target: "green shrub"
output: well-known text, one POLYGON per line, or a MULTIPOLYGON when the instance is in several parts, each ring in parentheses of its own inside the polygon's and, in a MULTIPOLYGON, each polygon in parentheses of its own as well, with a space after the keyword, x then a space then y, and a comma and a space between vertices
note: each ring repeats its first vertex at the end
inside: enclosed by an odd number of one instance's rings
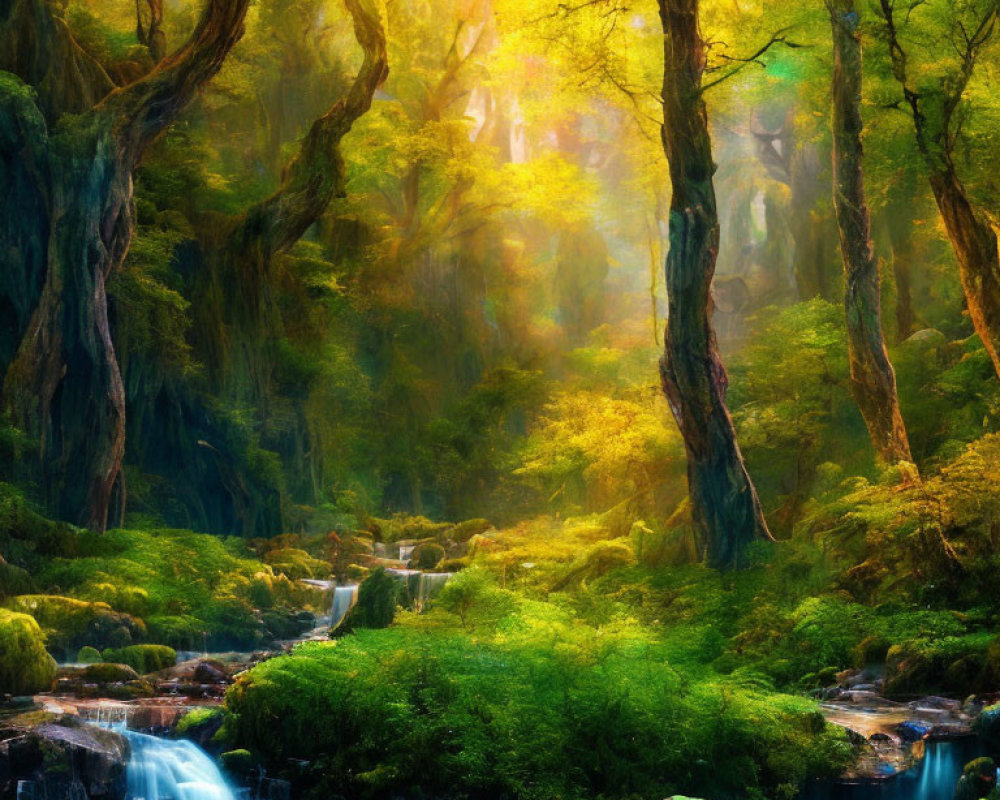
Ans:
POLYGON ((28 615, 0 609, 0 692, 21 695, 49 689, 56 673, 56 664, 46 650, 42 631, 35 619, 28 615))
POLYGON ((697 793, 720 800, 772 797, 780 785, 797 785, 812 776, 836 774, 852 757, 843 731, 828 727, 810 702, 718 680, 682 677, 667 662, 665 649, 650 642, 611 637, 603 644, 581 630, 579 638, 489 644, 440 630, 430 637, 420 628, 397 626, 382 631, 362 631, 334 642, 302 645, 291 655, 266 661, 240 677, 226 695, 227 730, 232 746, 251 750, 268 770, 284 771, 290 760, 309 760, 308 789, 313 797, 338 793, 363 798, 413 793, 429 796, 496 796, 540 800, 556 797, 666 797, 678 792, 697 793))
POLYGON ((177 653, 173 648, 164 645, 146 644, 140 644, 116 649, 110 648, 103 651, 102 657, 105 662, 125 664, 133 668, 140 674, 146 674, 166 669, 175 665, 177 661, 177 653))
POLYGON ((76 663, 81 664, 89 664, 98 663, 102 661, 101 653, 95 648, 90 646, 83 646, 78 652, 76 659, 76 663))

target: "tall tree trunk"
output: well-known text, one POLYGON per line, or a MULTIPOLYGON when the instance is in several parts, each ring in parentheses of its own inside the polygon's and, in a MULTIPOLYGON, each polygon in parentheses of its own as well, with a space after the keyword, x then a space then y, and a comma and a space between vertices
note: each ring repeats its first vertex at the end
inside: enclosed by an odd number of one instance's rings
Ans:
POLYGON ((891 201, 886 211, 887 218, 886 225, 891 253, 891 260, 896 292, 895 312, 896 330, 896 342, 902 342, 912 335, 917 324, 913 307, 912 266, 915 255, 915 249, 913 233, 913 186, 906 192, 905 199, 901 196, 891 201))
MULTIPOLYGON (((249 0, 209 0, 189 42, 140 81, 106 95, 100 103, 72 119, 64 118, 51 135, 40 129, 37 158, 45 163, 39 189, 46 199, 33 237, 45 250, 42 290, 14 359, 4 376, 3 399, 14 420, 38 442, 38 457, 32 476, 40 485, 51 509, 60 516, 103 531, 107 523, 113 495, 119 483, 125 436, 124 389, 109 330, 105 282, 128 250, 133 230, 132 175, 147 147, 176 117, 201 85, 213 76, 240 35, 249 0)), ((45 4, 20 0, 20 5, 35 15, 34 31, 53 31, 65 46, 53 55, 71 55, 61 68, 72 71, 82 59, 63 22, 54 18, 45 4)), ((52 118, 60 102, 68 102, 74 112, 93 80, 68 92, 48 80, 60 70, 50 68, 39 95, 52 118)), ((17 74, 32 75, 36 52, 0 47, 5 68, 11 60, 17 74)), ((8 87, 2 92, 2 120, 30 115, 8 87)), ((0 46, 19 33, 7 21, 0 30, 0 46)), ((19 211, 7 205, 8 216, 19 211)), ((22 15, 19 28, 27 26, 22 15)))
POLYGON ((862 47, 858 29, 860 20, 854 0, 828 0, 833 40, 833 136, 834 201, 845 273, 845 298, 851 390, 868 430, 870 438, 880 458, 889 464, 912 460, 897 396, 895 374, 885 346, 882 329, 879 267, 870 235, 870 216, 864 192, 861 103, 862 87, 862 47))
POLYGON ((660 366, 662 386, 685 443, 692 516, 704 546, 707 564, 718 569, 740 566, 744 547, 756 537, 771 538, 754 488, 746 469, 725 400, 728 379, 719 355, 711 322, 711 286, 719 244, 719 223, 713 182, 714 168, 706 107, 701 92, 707 51, 699 29, 699 0, 658 0, 664 36, 663 114, 662 142, 669 164, 672 183, 666 275, 669 314, 665 337, 665 351, 660 366))
POLYGON ((992 361, 996 372, 1000 376, 1000 259, 997 236, 987 217, 970 202, 966 191, 949 157, 947 167, 931 170, 930 184, 958 262, 960 276, 967 302, 970 318, 992 361))

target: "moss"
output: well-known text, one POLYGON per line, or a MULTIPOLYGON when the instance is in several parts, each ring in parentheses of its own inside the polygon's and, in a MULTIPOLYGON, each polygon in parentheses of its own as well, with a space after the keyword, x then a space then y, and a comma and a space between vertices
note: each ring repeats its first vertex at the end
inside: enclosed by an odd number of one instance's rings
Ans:
POLYGON ((5 606, 15 611, 31 614, 45 630, 50 647, 67 658, 75 654, 79 647, 90 644, 104 646, 129 643, 133 637, 141 636, 145 630, 142 623, 125 614, 116 613, 108 604, 101 602, 89 602, 56 595, 22 595, 5 600, 5 606))
POLYGON ((418 545, 414 550, 411 559, 411 563, 414 568, 424 570, 435 570, 445 557, 445 549, 440 545, 432 542, 428 542, 418 545))
POLYGON ((357 603, 337 631, 338 635, 343 635, 354 629, 365 628, 385 628, 392 624, 395 617, 400 592, 399 583, 382 568, 376 568, 366 580, 359 586, 357 603))
POLYGON ((464 521, 455 525, 447 531, 447 537, 456 542, 466 542, 474 536, 482 534, 493 528, 492 524, 486 519, 478 518, 464 521))
POLYGON ((96 648, 89 646, 84 646, 77 652, 76 662, 80 664, 91 664, 98 663, 102 661, 101 653, 96 648))
POLYGON ((146 674, 166 669, 175 665, 177 661, 177 652, 169 646, 152 644, 129 645, 122 648, 110 648, 105 650, 102 655, 103 661, 129 665, 140 674, 146 674))
POLYGON ((0 557, 0 599, 16 595, 33 593, 36 589, 34 582, 28 572, 22 568, 8 563, 0 557))
POLYGON ((35 619, 29 615, 0 609, 0 692, 21 695, 49 689, 56 674, 56 664, 46 650, 43 633, 35 619))
POLYGON ((275 550, 265 553, 262 560, 278 572, 282 573, 293 579, 308 578, 324 578, 330 574, 330 564, 314 557, 304 550, 289 547, 275 550))
POLYGON ((226 772, 237 777, 244 777, 248 775, 253 771, 255 764, 252 754, 247 749, 238 749, 221 753, 220 760, 226 772))
POLYGON ((104 662, 91 664, 82 670, 81 677, 84 681, 99 684, 107 684, 132 681, 137 680, 140 676, 134 668, 126 664, 104 662))
POLYGON ((192 709, 185 714, 177 723, 174 730, 175 734, 179 736, 185 736, 215 720, 222 714, 222 709, 217 707, 202 707, 192 709))

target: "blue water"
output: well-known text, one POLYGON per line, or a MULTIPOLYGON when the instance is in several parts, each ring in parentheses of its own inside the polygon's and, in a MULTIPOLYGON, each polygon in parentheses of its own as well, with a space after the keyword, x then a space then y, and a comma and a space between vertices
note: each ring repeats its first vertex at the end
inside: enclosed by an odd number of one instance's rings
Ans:
POLYGON ((925 757, 913 768, 894 777, 881 781, 852 783, 838 782, 820 782, 809 786, 803 794, 803 800, 951 800, 958 780, 966 763, 986 753, 976 738, 968 737, 960 739, 935 741, 928 742, 925 757))

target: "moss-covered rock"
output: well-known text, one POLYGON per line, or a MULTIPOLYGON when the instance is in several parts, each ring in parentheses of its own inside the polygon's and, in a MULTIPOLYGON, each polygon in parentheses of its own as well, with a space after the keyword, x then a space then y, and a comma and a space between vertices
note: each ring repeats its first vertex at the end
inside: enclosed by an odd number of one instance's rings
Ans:
POLYGON ((125 682, 139 679, 140 675, 134 668, 126 664, 104 662, 87 665, 79 675, 84 681, 100 684, 107 684, 119 682, 125 682))
POLYGON ((0 693, 8 693, 16 695, 28 694, 49 689, 56 674, 56 664, 45 648, 44 635, 36 620, 28 615, 0 609, 0 693))
POLYGON ((455 525, 447 531, 447 537, 453 541, 463 543, 469 541, 473 536, 483 534, 494 527, 487 519, 478 518, 464 521, 455 525))
POLYGON ((35 618, 46 634, 48 646, 59 656, 68 660, 84 645, 101 646, 122 646, 143 635, 144 627, 141 621, 113 610, 108 604, 101 602, 90 602, 54 595, 22 595, 6 599, 4 605, 13 611, 29 614, 35 618))
POLYGON ((0 556, 0 599, 21 594, 29 594, 35 591, 35 585, 30 575, 25 569, 8 563, 0 556))
POLYGON ((435 570, 445 557, 445 549, 440 545, 433 542, 426 542, 417 546, 413 551, 410 562, 414 569, 429 570, 435 570))
POLYGON ((966 764, 955 789, 953 800, 980 800, 991 795, 997 784, 997 766, 992 758, 985 757, 974 760, 966 764))
POLYGON ((166 669, 175 665, 177 661, 177 652, 169 646, 152 644, 129 645, 122 648, 110 648, 105 650, 102 655, 103 661, 127 665, 131 667, 140 674, 146 674, 166 669))
POLYGON ((254 770, 256 765, 252 755, 247 749, 237 749, 221 753, 220 760, 223 768, 226 772, 237 780, 241 781, 248 777, 254 770))
POLYGON ((392 624, 399 600, 400 590, 399 583, 382 568, 376 568, 359 587, 357 603, 337 629, 337 635, 340 636, 358 628, 385 628, 392 624))
POLYGON ((101 654, 96 648, 89 646, 84 646, 77 652, 76 662, 79 664, 92 664, 101 662, 102 658, 101 654))
POLYGON ((275 570, 293 579, 310 578, 324 578, 330 574, 330 564, 325 561, 315 558, 304 550, 289 547, 268 551, 261 559, 275 570))
POLYGON ((964 694, 992 691, 1000 678, 1000 665, 996 661, 997 643, 992 634, 976 634, 938 639, 920 639, 894 645, 888 649, 886 660, 885 690, 887 694, 903 696, 945 691, 964 694))

